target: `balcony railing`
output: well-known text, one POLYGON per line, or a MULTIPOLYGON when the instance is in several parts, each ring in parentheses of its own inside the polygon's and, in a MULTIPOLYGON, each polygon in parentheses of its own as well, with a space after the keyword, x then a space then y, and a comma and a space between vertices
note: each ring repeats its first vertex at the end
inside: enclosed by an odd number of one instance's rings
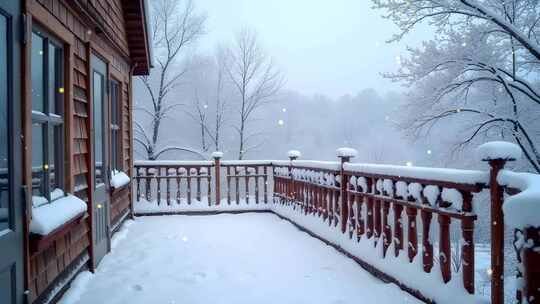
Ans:
POLYGON ((477 243, 474 238, 475 224, 478 218, 475 205, 480 203, 479 192, 488 192, 491 205, 491 266, 487 271, 491 279, 491 303, 504 303, 504 219, 511 223, 510 228, 515 229, 515 247, 519 259, 517 301, 540 299, 540 222, 534 222, 539 216, 524 217, 530 221, 519 227, 521 213, 510 204, 520 204, 519 196, 540 202, 540 176, 510 172, 503 169, 510 156, 495 158, 485 157, 491 168, 490 172, 481 171, 361 164, 351 162, 354 150, 339 150, 339 161, 327 162, 297 160, 299 154, 291 153, 289 161, 221 161, 218 153, 213 161, 141 161, 135 163, 135 212, 142 215, 200 212, 232 212, 257 211, 272 212, 292 222, 301 229, 333 246, 355 260, 367 270, 385 281, 392 282, 426 302, 449 303, 469 303, 481 301, 481 295, 476 294, 475 250, 477 243), (505 209, 506 214, 518 214, 511 219, 503 216, 503 203, 511 207, 505 209), (459 232, 459 237, 452 237, 452 231, 459 232))

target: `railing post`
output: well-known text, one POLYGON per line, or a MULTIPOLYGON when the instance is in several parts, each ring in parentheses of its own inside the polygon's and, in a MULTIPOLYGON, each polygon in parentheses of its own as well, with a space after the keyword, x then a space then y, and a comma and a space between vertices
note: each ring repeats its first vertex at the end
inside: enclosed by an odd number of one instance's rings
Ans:
POLYGON ((293 200, 296 198, 296 190, 294 184, 294 177, 292 172, 293 166, 293 161, 301 157, 301 153, 299 151, 295 150, 291 150, 289 151, 288 152, 288 157, 290 161, 288 168, 289 178, 290 176, 290 182, 288 187, 286 187, 288 190, 286 194, 287 196, 293 200))
POLYGON ((520 262, 522 267, 518 267, 518 279, 523 280, 523 284, 522 289, 517 292, 516 296, 518 300, 518 303, 523 303, 523 298, 526 300, 524 303, 540 303, 540 253, 538 249, 540 246, 540 227, 534 227, 530 226, 519 230, 515 229, 515 238, 514 242, 518 256, 518 262, 520 262))
POLYGON ((504 217, 502 209, 503 199, 503 187, 499 185, 497 178, 498 174, 504 167, 507 161, 503 159, 484 159, 484 161, 488 161, 490 168, 490 185, 491 207, 491 222, 490 220, 491 229, 491 304, 500 304, 504 303, 504 217))
POLYGON ((349 215, 348 204, 348 192, 349 182, 348 177, 345 173, 344 165, 346 162, 350 162, 351 158, 355 157, 357 155, 357 151, 353 149, 349 148, 339 148, 336 152, 338 157, 341 161, 340 168, 340 198, 339 203, 341 208, 340 216, 341 214, 341 229, 342 233, 346 233, 347 229, 349 215))
MULTIPOLYGON (((215 190, 216 206, 220 205, 221 196, 220 189, 220 159, 222 158, 223 154, 222 152, 214 152, 213 151, 212 156, 214 158, 215 174, 215 190)), ((210 198, 208 200, 210 206, 211 203, 210 198)))

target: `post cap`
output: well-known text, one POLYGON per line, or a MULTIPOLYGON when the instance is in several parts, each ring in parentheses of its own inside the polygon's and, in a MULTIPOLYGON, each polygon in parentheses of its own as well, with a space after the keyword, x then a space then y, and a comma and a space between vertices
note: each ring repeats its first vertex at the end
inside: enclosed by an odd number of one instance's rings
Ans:
POLYGON ((522 151, 520 147, 514 143, 502 141, 491 141, 493 142, 488 142, 481 145, 477 148, 477 154, 479 158, 483 161, 501 160, 508 161, 514 161, 520 159, 522 154, 522 151))
POLYGON ((342 158, 353 158, 357 156, 358 155, 358 151, 356 149, 345 147, 343 147, 336 150, 337 157, 342 158))
POLYGON ((219 159, 223 157, 223 152, 217 151, 215 152, 214 152, 211 154, 212 158, 219 159))
POLYGON ((288 157, 292 160, 293 160, 297 159, 301 157, 301 152, 297 150, 291 150, 287 152, 288 157))

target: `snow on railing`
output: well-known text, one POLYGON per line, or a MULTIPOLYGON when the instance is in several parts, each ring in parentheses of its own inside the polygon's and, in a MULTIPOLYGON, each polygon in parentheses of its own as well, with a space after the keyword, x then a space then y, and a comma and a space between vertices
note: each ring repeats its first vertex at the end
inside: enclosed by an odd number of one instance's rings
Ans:
POLYGON ((297 151, 289 151, 289 160, 261 160, 221 161, 222 154, 213 154, 214 162, 135 162, 137 198, 137 206, 155 205, 159 208, 140 208, 140 213, 197 211, 262 210, 273 212, 289 220, 344 252, 373 274, 397 285, 423 300, 441 303, 483 303, 487 299, 475 294, 475 253, 474 228, 477 217, 472 199, 480 192, 489 188, 491 200, 491 295, 491 303, 502 303, 504 264, 504 221, 517 231, 515 245, 521 263, 518 272, 518 298, 529 299, 540 298, 540 276, 529 270, 540 268, 540 209, 536 206, 540 201, 540 176, 503 170, 505 163, 520 157, 519 149, 507 143, 498 142, 484 145, 477 150, 481 160, 489 162, 491 168, 489 172, 479 171, 351 163, 351 159, 357 155, 354 149, 342 148, 335 151, 340 161, 316 161, 298 160, 301 154, 297 151), (459 230, 459 237, 452 239, 451 230, 459 230), (162 190, 167 192, 166 200, 160 199, 162 190), (199 182, 207 192, 201 193, 199 182), (206 208, 191 207, 197 204, 206 208), (505 199, 504 191, 510 194, 505 199))
POLYGON ((136 191, 135 202, 135 212, 139 214, 160 213, 171 213, 197 211, 246 210, 255 210, 268 209, 269 198, 271 195, 269 185, 272 176, 271 161, 249 160, 221 161, 222 152, 213 152, 214 161, 136 161, 134 165, 136 174, 134 178, 136 191))

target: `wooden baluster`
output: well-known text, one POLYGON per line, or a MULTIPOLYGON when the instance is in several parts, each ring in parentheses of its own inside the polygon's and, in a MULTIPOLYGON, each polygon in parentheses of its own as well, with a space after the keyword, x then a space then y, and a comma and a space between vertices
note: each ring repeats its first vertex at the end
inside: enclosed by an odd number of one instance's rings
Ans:
POLYGON ((196 175, 196 200, 199 202, 201 202, 201 172, 200 167, 198 167, 195 169, 196 175))
POLYGON ((349 224, 349 237, 351 240, 353 236, 356 232, 357 222, 357 216, 355 207, 357 203, 358 198, 356 194, 349 194, 348 199, 348 204, 349 224))
MULTIPOLYGON (((207 172, 206 176, 207 184, 207 198, 208 206, 211 206, 211 171, 210 171, 212 167, 208 166, 207 168, 206 166, 207 172)), ((220 205, 221 196, 220 193, 220 184, 216 183, 216 190, 215 188, 216 194, 216 205, 220 205)), ((220 181, 220 178, 216 177, 217 181, 220 181)), ((219 175, 220 174, 218 169, 217 171, 219 175)))
POLYGON ((445 215, 439 215, 438 218, 440 228, 439 245, 439 263, 441 268, 441 272, 444 282, 447 283, 451 278, 451 256, 450 233, 449 229, 450 223, 450 218, 445 215))
POLYGON ((239 174, 237 166, 233 167, 233 171, 235 176, 235 187, 236 193, 235 192, 236 202, 237 206, 240 202, 240 197, 239 180, 239 174))
POLYGON ((268 168, 267 166, 263 166, 263 180, 264 184, 263 185, 264 199, 264 203, 267 204, 268 204, 268 168))
POLYGON ((323 196, 322 197, 323 219, 326 221, 328 218, 328 205, 329 207, 328 198, 328 192, 327 188, 323 188, 322 191, 323 196))
POLYGON ((432 213, 423 209, 420 212, 422 223, 422 250, 423 270, 427 273, 431 272, 433 265, 433 246, 430 241, 430 236, 429 236, 432 217, 432 213))
POLYGON ((188 205, 191 205, 192 194, 191 187, 191 172, 190 168, 186 168, 187 172, 187 199, 188 205))
POLYGON ((169 205, 169 207, 171 203, 170 196, 170 183, 169 168, 167 167, 165 168, 166 178, 166 189, 167 193, 166 195, 167 205, 169 205))
POLYGON ((152 176, 150 176, 149 171, 150 168, 146 167, 145 170, 145 194, 146 200, 150 202, 151 200, 150 194, 151 186, 151 180, 152 176))
POLYGON ((328 201, 328 215, 329 225, 332 226, 334 221, 334 200, 335 196, 334 189, 330 188, 328 192, 329 192, 328 195, 329 196, 328 201))
POLYGON ((362 236, 365 232, 365 224, 363 212, 363 207, 365 199, 364 195, 360 195, 357 200, 356 202, 357 226, 357 241, 361 241, 360 240, 362 236))
POLYGON ((156 178, 157 182, 157 200, 159 206, 161 203, 161 178, 162 174, 161 171, 161 167, 158 167, 156 168, 157 172, 156 178))
POLYGON ((374 195, 374 190, 373 179, 369 178, 366 178, 366 183, 367 187, 366 191, 370 196, 367 197, 366 208, 367 220, 367 224, 366 235, 369 240, 370 237, 371 239, 374 234, 374 198, 370 195, 374 195))
POLYGON ((177 187, 176 196, 177 204, 181 204, 181 180, 179 168, 176 168, 176 177, 177 187))
POLYGON ((403 250, 403 233, 402 216, 403 206, 399 204, 394 203, 393 205, 394 215, 394 243, 395 257, 399 256, 400 251, 403 250))
POLYGON ((414 207, 406 207, 406 211, 408 219, 408 229, 407 233, 408 237, 408 245, 407 243, 409 261, 412 262, 417 253, 418 244, 417 231, 416 219, 417 213, 417 209, 414 207))
POLYGON ((137 167, 136 170, 136 182, 137 188, 136 197, 136 201, 139 202, 140 200, 141 193, 140 190, 140 184, 141 174, 140 167, 137 167))
POLYGON ((340 219, 341 215, 340 200, 340 190, 336 189, 337 190, 334 190, 333 212, 334 216, 334 225, 336 228, 339 224, 340 219))
POLYGON ((231 203, 231 175, 231 167, 229 166, 226 167, 227 177, 227 202, 229 206, 231 203))
POLYGON ((263 187, 264 197, 264 203, 267 204, 268 204, 268 168, 267 166, 263 166, 263 181, 264 183, 263 187))
POLYGON ((320 185, 319 184, 316 188, 316 213, 318 217, 320 217, 322 213, 322 189, 320 185))
POLYGON ((259 204, 259 172, 259 168, 257 165, 255 168, 254 180, 255 182, 255 194, 256 204, 259 204))
POLYGON ((249 175, 248 171, 249 167, 245 166, 244 167, 244 174, 245 192, 245 198, 246 204, 249 204, 249 175))
MULTIPOLYGON (((375 199, 374 206, 374 234, 375 238, 374 239, 374 245, 376 246, 378 241, 381 236, 382 228, 381 205, 382 203, 380 199, 375 199)), ((381 194, 376 185, 377 185, 377 181, 375 179, 373 183, 375 190, 374 188, 375 193, 379 195, 381 194)))
MULTIPOLYGON (((475 290, 474 279, 475 255, 474 253, 475 249, 473 235, 474 237, 474 222, 471 218, 466 218, 461 221, 462 239, 463 244, 461 245, 462 259, 462 264, 463 284, 468 293, 473 294, 475 290)), ((462 211, 468 213, 472 212, 472 200, 473 196, 470 192, 462 191, 461 193, 463 198, 462 211)))
POLYGON ((389 224, 388 217, 390 205, 390 202, 385 200, 381 200, 382 208, 382 220, 381 222, 383 230, 383 256, 386 256, 386 253, 389 246, 392 240, 392 230, 389 224))

